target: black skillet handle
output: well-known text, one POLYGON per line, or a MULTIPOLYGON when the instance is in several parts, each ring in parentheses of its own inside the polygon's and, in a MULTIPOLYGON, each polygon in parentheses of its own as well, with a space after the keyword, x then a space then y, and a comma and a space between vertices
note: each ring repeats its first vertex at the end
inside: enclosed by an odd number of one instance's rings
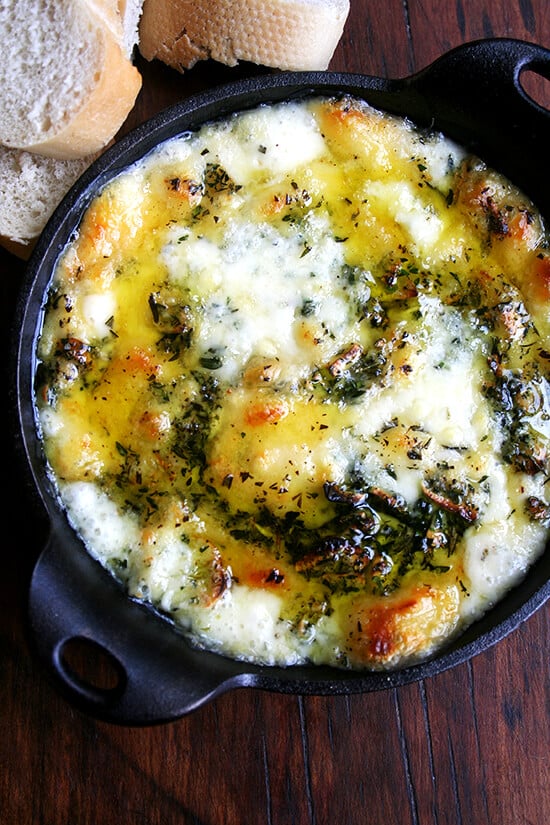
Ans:
POLYGON ((193 651, 177 633, 167 633, 166 622, 141 605, 122 598, 117 584, 107 572, 98 583, 97 563, 81 551, 77 553, 52 533, 33 571, 29 595, 29 619, 32 644, 61 692, 76 707, 91 716, 115 723, 130 725, 155 724, 179 718, 232 687, 244 686, 246 678, 233 676, 232 663, 208 653, 193 651), (93 663, 95 672, 91 677, 88 671, 93 663))
POLYGON ((502 172, 528 194, 546 215, 550 215, 550 173, 548 167, 548 152, 550 145, 550 112, 531 98, 522 85, 522 77, 527 70, 550 81, 550 50, 528 42, 510 39, 492 39, 472 42, 453 49, 421 71, 402 81, 410 116, 453 136, 459 142, 478 154, 490 165, 502 172))

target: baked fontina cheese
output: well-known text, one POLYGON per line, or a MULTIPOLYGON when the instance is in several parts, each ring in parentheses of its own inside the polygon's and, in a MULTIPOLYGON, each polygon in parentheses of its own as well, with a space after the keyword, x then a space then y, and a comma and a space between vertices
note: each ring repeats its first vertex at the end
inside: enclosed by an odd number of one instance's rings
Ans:
POLYGON ((324 663, 352 669, 396 669, 430 656, 501 598, 545 548, 550 512, 547 482, 549 465, 550 241, 536 208, 514 186, 448 140, 347 97, 263 105, 166 142, 108 184, 87 209, 77 233, 61 255, 49 295, 37 351, 36 404, 48 465, 69 518, 90 552, 136 597, 172 619, 197 647, 264 664, 324 663))

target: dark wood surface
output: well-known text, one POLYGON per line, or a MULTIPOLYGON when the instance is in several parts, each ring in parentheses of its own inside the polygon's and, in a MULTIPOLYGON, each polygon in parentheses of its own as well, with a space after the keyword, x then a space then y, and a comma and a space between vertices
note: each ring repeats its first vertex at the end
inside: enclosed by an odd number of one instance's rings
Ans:
MULTIPOLYGON (((40 526, 18 511, 25 501, 8 461, 4 467, 2 567, 4 584, 0 607, 0 825, 326 825, 547 825, 550 821, 550 740, 549 607, 542 608, 502 642, 455 669, 406 687, 351 697, 310 697, 275 695, 247 688, 228 693, 183 719, 151 728, 127 728, 93 720, 72 708, 54 689, 30 652, 24 630, 28 577, 39 548, 40 526)), ((354 0, 345 32, 331 65, 333 69, 396 77, 410 74, 460 42, 491 36, 517 37, 550 46, 550 6, 547 0, 354 0)), ((205 62, 183 77, 161 65, 139 63, 144 75, 144 89, 124 130, 189 93, 257 70, 247 65, 232 69, 205 62)), ((10 345, 10 320, 23 265, 4 251, 0 255, 4 344, 10 345)), ((539 100, 550 106, 550 83, 538 79, 532 87, 539 100)))

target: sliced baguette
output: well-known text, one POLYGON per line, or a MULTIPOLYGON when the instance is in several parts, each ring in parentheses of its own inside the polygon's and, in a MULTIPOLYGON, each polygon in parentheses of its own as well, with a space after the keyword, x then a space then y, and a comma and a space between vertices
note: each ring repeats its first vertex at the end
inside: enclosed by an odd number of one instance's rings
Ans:
POLYGON ((21 149, 63 159, 81 158, 101 150, 115 135, 133 106, 141 85, 141 76, 130 60, 121 42, 122 32, 121 24, 112 12, 108 0, 36 0, 31 15, 27 0, 6 0, 0 7, 0 30, 4 47, 3 59, 0 63, 0 143, 8 147, 21 149))
POLYGON ((319 70, 326 69, 342 34, 349 10, 349 0, 145 0, 139 28, 139 51, 148 60, 158 59, 180 71, 191 67, 198 61, 210 58, 228 65, 234 65, 242 60, 277 68, 292 70, 319 70))
POLYGON ((62 161, 16 149, 0 146, 0 244, 20 257, 27 258, 50 216, 72 185, 91 163, 97 155, 88 156, 80 159, 62 161))

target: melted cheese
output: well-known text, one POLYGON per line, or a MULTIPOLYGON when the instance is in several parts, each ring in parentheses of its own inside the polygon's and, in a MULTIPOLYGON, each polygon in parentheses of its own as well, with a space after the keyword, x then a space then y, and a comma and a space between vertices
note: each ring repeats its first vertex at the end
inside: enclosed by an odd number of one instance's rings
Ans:
POLYGON ((169 141, 109 183, 88 209, 77 234, 59 259, 38 346, 37 411, 48 464, 69 518, 89 550, 129 591, 172 618, 197 646, 264 664, 314 663, 359 668, 395 668, 428 657, 501 598, 545 548, 550 510, 545 491, 549 460, 548 325, 549 240, 537 210, 513 186, 446 139, 349 99, 318 99, 260 107, 169 141))

